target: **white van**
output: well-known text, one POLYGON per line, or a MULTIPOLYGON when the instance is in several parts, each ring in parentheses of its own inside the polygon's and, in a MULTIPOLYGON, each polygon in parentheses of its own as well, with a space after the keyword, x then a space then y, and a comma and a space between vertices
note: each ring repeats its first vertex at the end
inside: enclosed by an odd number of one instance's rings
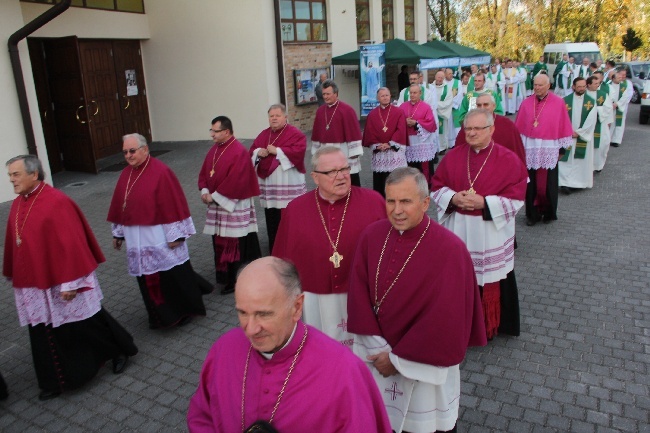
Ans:
POLYGON ((603 60, 600 50, 597 44, 593 42, 572 43, 566 42, 564 43, 559 43, 547 44, 544 49, 544 61, 547 65, 549 69, 548 73, 551 80, 557 64, 562 61, 564 54, 568 54, 569 57, 574 57, 576 65, 581 65, 584 57, 588 57, 592 63, 598 60, 603 60))

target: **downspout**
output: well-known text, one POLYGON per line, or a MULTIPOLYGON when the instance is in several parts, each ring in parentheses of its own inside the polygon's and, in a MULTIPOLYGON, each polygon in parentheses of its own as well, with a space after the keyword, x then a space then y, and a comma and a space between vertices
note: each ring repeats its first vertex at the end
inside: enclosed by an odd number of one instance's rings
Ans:
POLYGON ((274 3, 275 31, 277 58, 278 74, 279 80, 280 102, 286 106, 286 96, 284 63, 283 52, 283 45, 281 28, 280 9, 280 0, 275 0, 274 3))
POLYGON ((55 18, 69 8, 72 0, 63 0, 54 6, 11 35, 8 41, 8 46, 21 114, 29 154, 36 155, 37 153, 35 137, 32 124, 27 96, 20 59, 20 55, 18 47, 19 42, 55 18))

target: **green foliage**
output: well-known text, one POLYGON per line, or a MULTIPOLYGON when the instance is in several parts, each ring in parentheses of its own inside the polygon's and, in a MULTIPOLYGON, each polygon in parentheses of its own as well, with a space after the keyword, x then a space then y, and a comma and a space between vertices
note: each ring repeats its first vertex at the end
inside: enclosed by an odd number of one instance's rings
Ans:
POLYGON ((444 29, 461 43, 489 52, 495 57, 512 57, 531 61, 541 54, 545 45, 549 43, 568 41, 577 42, 595 42, 599 44, 604 58, 622 55, 624 50, 633 51, 633 56, 646 57, 650 56, 650 28, 647 24, 650 19, 650 1, 646 0, 458 0, 449 4, 449 0, 428 0, 431 13, 437 16, 440 5, 451 5, 449 14, 457 14, 458 27, 454 29, 452 23, 444 29), (626 29, 631 29, 640 44, 626 46, 623 41, 627 39, 626 29))

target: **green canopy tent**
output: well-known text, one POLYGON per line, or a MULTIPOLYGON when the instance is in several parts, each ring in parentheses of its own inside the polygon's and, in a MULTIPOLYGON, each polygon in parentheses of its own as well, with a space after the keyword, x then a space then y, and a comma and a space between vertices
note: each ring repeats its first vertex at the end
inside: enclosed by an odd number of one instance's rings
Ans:
MULTIPOLYGON (((422 59, 432 59, 455 58, 459 56, 448 48, 434 48, 401 39, 393 39, 385 43, 385 53, 384 58, 386 64, 419 64, 422 59)), ((332 64, 337 65, 360 65, 360 49, 352 52, 337 56, 332 58, 332 64)))
POLYGON ((490 53, 462 45, 456 43, 438 40, 432 40, 421 45, 424 46, 439 50, 445 49, 450 51, 460 58, 459 66, 465 66, 473 64, 486 64, 490 62, 491 58, 490 53))

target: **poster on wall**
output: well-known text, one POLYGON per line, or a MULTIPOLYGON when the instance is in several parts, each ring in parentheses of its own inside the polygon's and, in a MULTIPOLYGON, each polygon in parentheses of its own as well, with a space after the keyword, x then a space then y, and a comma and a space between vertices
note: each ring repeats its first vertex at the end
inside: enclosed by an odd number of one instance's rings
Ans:
POLYGON ((125 70, 126 82, 126 96, 134 96, 138 95, 138 91, 136 75, 136 71, 134 69, 125 70))
POLYGON ((294 70, 295 105, 304 105, 317 103, 317 100, 315 92, 315 88, 321 74, 325 74, 328 75, 328 68, 314 68, 312 69, 304 69, 294 70))
POLYGON ((361 115, 366 117, 371 110, 379 105, 376 96, 378 88, 386 86, 385 59, 385 44, 365 45, 360 48, 361 96, 361 115))

